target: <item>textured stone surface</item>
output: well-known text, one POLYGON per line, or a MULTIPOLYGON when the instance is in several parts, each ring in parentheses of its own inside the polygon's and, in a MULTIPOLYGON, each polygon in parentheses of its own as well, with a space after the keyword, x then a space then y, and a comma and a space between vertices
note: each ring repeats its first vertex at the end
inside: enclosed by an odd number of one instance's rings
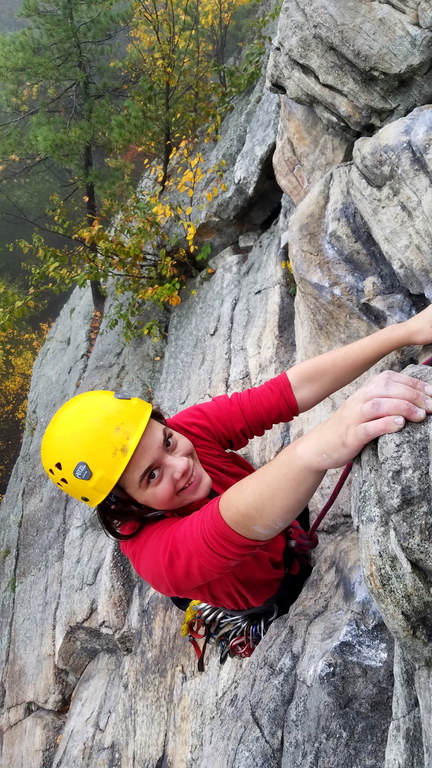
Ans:
MULTIPOLYGON (((338 344, 347 343, 388 323, 402 321, 423 307, 430 296, 432 237, 432 196, 431 149, 432 108, 419 108, 407 117, 385 127, 373 137, 356 141, 352 162, 338 167, 317 183, 292 216, 289 229, 290 257, 297 286, 296 307, 296 344, 298 358, 310 357, 333 347, 336 339, 338 344)), ((349 387, 301 417, 295 433, 308 429, 324 418, 350 392, 349 387)), ((418 360, 419 351, 409 348, 387 358, 379 367, 400 367, 418 360)), ((344 500, 340 511, 347 508, 344 500)), ((323 487, 327 494, 328 482, 323 487)))
POLYGON ((386 737, 391 709, 393 643, 365 589, 358 563, 355 539, 352 534, 327 542, 325 538, 314 571, 299 600, 287 618, 277 620, 249 662, 247 672, 221 714, 220 728, 215 731, 204 753, 204 763, 220 768, 254 764, 262 768, 290 768, 296 764, 303 767, 346 766, 353 768, 376 768, 383 763, 386 737), (224 747, 220 746, 220 732, 226 740, 224 747))
POLYGON ((430 3, 425 0, 421 2, 375 2, 367 0, 284 0, 268 71, 268 78, 274 90, 287 94, 291 99, 314 107, 319 115, 331 125, 356 133, 368 133, 412 110, 414 106, 432 101, 432 69, 431 65, 432 31, 430 3))
MULTIPOLYGON (((387 624, 369 595, 362 577, 347 488, 323 527, 313 573, 290 615, 277 620, 250 660, 220 663, 210 648, 205 675, 199 675, 191 649, 178 634, 179 611, 134 576, 127 563, 97 527, 94 516, 49 485, 39 466, 39 442, 46 423, 59 404, 78 391, 97 387, 122 388, 145 397, 152 393, 168 412, 218 393, 260 382, 293 362, 359 336, 392 321, 403 320, 430 299, 431 207, 431 109, 418 110, 355 144, 352 162, 332 168, 347 141, 336 134, 333 127, 358 131, 393 119, 422 101, 429 88, 431 17, 430 2, 317 2, 285 2, 279 33, 280 48, 269 67, 303 105, 290 105, 289 122, 285 110, 276 165, 286 190, 279 222, 268 227, 280 201, 270 166, 279 112, 277 95, 264 93, 262 83, 240 101, 224 127, 221 141, 206 158, 210 164, 227 159, 226 190, 201 214, 201 238, 214 237, 213 275, 189 285, 182 304, 172 312, 167 341, 156 345, 145 339, 125 345, 118 329, 101 333, 89 357, 90 296, 86 291, 74 293, 51 332, 35 367, 23 448, 0 510, 1 731, 0 762, 14 768, 118 768, 122 766, 189 768, 200 765, 221 768, 429 768, 431 764, 430 587, 429 535, 430 531, 429 422, 420 427, 402 433, 398 443, 379 443, 384 460, 400 462, 384 475, 372 448, 357 471, 354 515, 360 534, 366 576, 387 624), (283 269, 287 228, 297 288, 294 343, 293 304, 283 269), (252 232, 254 247, 246 254, 236 246, 240 234, 252 232), (322 126, 307 104, 334 126, 322 126), (389 491, 382 504, 374 498, 385 489, 389 491), (357 502, 369 493, 367 507, 357 502), (293 217, 293 205, 304 197, 293 217)), ((289 437, 282 426, 249 448, 249 455, 257 464, 270 458, 289 437)), ((339 394, 290 429, 295 435, 323 418, 343 395, 339 394)), ((417 359, 418 351, 410 350, 386 362, 396 366, 417 359)), ((312 505, 314 510, 328 493, 329 477, 312 505)))
POLYGON ((301 202, 318 180, 343 159, 351 143, 339 132, 329 129, 325 130, 322 122, 313 108, 301 105, 282 95, 281 100, 281 111, 275 152, 273 156, 273 165, 278 184, 296 205, 301 202))
MULTIPOLYGON (((335 337, 342 343, 388 322, 403 320, 430 299, 431 191, 431 109, 425 107, 381 130, 376 136, 356 142, 352 163, 336 169, 316 185, 292 217, 290 229, 290 253, 298 289, 296 300, 296 340, 299 357, 312 355, 333 346, 335 337)), ((425 768, 431 764, 430 660, 430 430, 429 421, 421 427, 404 430, 394 441, 384 438, 379 444, 379 454, 373 446, 366 450, 361 478, 357 480, 353 506, 355 517, 360 516, 360 534, 368 585, 392 634, 397 639, 394 663, 394 694, 385 760, 378 763, 386 768, 425 768)), ((305 430, 327 415, 330 405, 326 404, 303 417, 296 430, 305 430)), ((392 356, 381 365, 403 366, 403 362, 418 358, 419 350, 407 350, 400 356, 392 356)), ((347 508, 342 500, 325 526, 331 531, 339 519, 339 528, 347 508)), ((417 375, 431 379, 429 369, 415 368, 417 375)), ((345 393, 339 393, 331 399, 335 406, 345 393)), ((424 360, 429 352, 425 349, 421 355, 424 360)))
MULTIPOLYGON (((39 466, 39 442, 45 423, 63 399, 83 389, 98 387, 126 388, 144 396, 151 390, 168 411, 218 392, 263 380, 267 374, 285 369, 293 356, 293 308, 278 259, 278 230, 265 234, 248 256, 228 252, 213 263, 216 270, 210 280, 195 286, 197 293, 190 296, 173 316, 166 356, 148 340, 125 347, 119 332, 101 333, 89 358, 86 329, 92 313, 87 293, 73 295, 43 349, 35 370, 29 408, 31 423, 23 448, 22 460, 32 476, 31 493, 20 460, 1 509, 3 522, 10 520, 11 533, 4 527, 4 543, 12 552, 1 564, 15 573, 16 589, 5 590, 1 625, 10 627, 9 641, 4 643, 3 705, 4 761, 18 767, 24 754, 31 754, 35 768, 45 766, 41 741, 54 766, 66 766, 134 764, 152 767, 162 760, 184 767, 201 754, 210 722, 214 721, 228 690, 233 694, 237 678, 248 670, 230 659, 221 671, 216 656, 210 656, 205 679, 198 674, 192 649, 179 637, 180 612, 132 575, 129 565, 99 529, 90 510, 68 500, 46 481, 39 466), (13 519, 17 497, 21 499, 21 526, 13 519), (247 326, 250 343, 239 344, 247 326), (41 721, 43 711, 52 716, 41 721)), ((270 457, 288 436, 284 427, 255 446, 254 455, 258 462, 270 457)))
MULTIPOLYGON (((432 530, 431 503, 429 481, 431 461, 430 453, 431 423, 429 418, 417 427, 410 425, 392 439, 387 436, 367 448, 362 455, 362 475, 371 479, 361 484, 355 506, 358 510, 361 529, 360 546, 367 584, 388 626, 413 662, 420 666, 432 663, 432 597, 430 585, 432 578, 432 555, 430 545, 432 530)), ((432 373, 429 368, 409 366, 406 372, 428 382, 432 382, 432 373)))
MULTIPOLYGON (((432 655, 431 646, 432 630, 431 613, 432 555, 430 545, 432 530, 431 508, 430 453, 432 425, 429 418, 419 426, 410 424, 399 434, 380 438, 377 442, 367 447, 358 463, 354 484, 354 506, 359 533, 360 552, 367 585, 377 604, 387 626, 397 641, 397 652, 395 658, 395 683, 393 712, 386 755, 385 768, 428 768, 432 759, 432 721, 431 717, 432 655)), ((409 366, 405 373, 432 383, 432 371, 428 367, 409 366)))
POLYGON ((272 157, 276 141, 280 109, 278 96, 265 89, 265 78, 261 77, 251 91, 237 98, 235 110, 225 118, 220 140, 211 146, 207 145, 202 148, 205 155, 204 167, 207 171, 204 180, 196 185, 191 216, 197 227, 197 243, 211 242, 213 256, 229 245, 239 242, 239 237, 250 230, 265 229, 267 220, 276 218, 280 205, 281 191, 275 180, 272 165, 272 157), (224 192, 214 195, 215 188, 220 190, 222 181, 226 188, 224 192), (213 196, 209 203, 206 197, 209 191, 213 196))
MULTIPOLYGON (((219 257, 211 262, 215 272, 210 281, 198 287, 197 292, 176 311, 172 319, 162 374, 158 391, 158 401, 164 411, 169 413, 223 392, 230 392, 258 384, 288 367, 294 361, 293 314, 293 301, 289 296, 277 253, 278 231, 274 228, 261 237, 249 256, 235 254, 219 257), (208 311, 213 304, 214 311, 208 311)), ((280 447, 286 427, 274 428, 272 436, 254 441, 252 460, 258 464, 270 459, 280 447), (257 447, 261 443, 265 446, 263 454, 257 447)))

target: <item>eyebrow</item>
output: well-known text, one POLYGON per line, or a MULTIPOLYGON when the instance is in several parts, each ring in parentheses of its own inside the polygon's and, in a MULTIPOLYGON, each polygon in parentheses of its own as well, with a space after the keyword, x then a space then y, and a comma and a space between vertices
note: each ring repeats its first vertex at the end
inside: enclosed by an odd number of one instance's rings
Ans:
MULTIPOLYGON (((152 470, 154 466, 154 462, 153 462, 147 466, 140 475, 138 479, 138 486, 140 486, 146 477, 152 470)), ((164 426, 162 436, 162 450, 164 450, 165 445, 167 437, 168 430, 167 426, 164 426)))

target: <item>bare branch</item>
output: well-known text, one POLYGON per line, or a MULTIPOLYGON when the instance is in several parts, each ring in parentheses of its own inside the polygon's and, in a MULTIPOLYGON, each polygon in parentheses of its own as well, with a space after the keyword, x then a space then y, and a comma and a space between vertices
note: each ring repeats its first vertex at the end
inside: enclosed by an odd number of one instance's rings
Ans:
MULTIPOLYGON (((36 113, 40 112, 40 105, 22 115, 14 119, 4 123, 0 123, 0 128, 8 126, 12 124, 16 124, 36 113)), ((72 88, 76 85, 76 81, 68 86, 60 93, 54 97, 48 102, 47 106, 50 106, 60 99, 72 88)))

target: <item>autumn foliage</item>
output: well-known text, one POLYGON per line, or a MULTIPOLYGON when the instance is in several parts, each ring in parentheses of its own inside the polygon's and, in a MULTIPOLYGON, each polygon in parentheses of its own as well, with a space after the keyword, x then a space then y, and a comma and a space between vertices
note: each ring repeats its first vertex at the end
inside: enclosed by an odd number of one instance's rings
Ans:
POLYGON ((32 369, 35 357, 45 338, 47 327, 41 324, 37 330, 28 330, 24 332, 0 330, 0 384, 2 396, 2 405, 0 413, 0 453, 1 457, 0 466, 0 499, 4 492, 6 480, 11 472, 16 456, 17 433, 21 434, 23 430, 27 404, 27 395, 30 384, 32 369))

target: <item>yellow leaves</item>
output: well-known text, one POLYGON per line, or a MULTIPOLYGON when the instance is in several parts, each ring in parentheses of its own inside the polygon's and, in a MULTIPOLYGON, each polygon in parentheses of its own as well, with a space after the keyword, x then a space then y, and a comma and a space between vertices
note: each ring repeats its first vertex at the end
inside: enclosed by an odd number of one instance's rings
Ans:
POLYGON ((168 298, 167 303, 172 306, 176 306, 180 304, 181 303, 181 299, 177 291, 174 295, 168 298))
POLYGON ((283 260, 281 263, 282 270, 283 269, 285 269, 292 273, 292 269, 291 264, 289 260, 283 260))
POLYGON ((45 327, 41 326, 38 331, 28 330, 25 334, 12 330, 0 330, 0 384, 2 392, 2 411, 0 417, 0 433, 5 431, 13 421, 22 420, 25 416, 27 402, 26 398, 31 376, 34 359, 42 344, 46 333, 45 327))
POLYGON ((188 222, 186 226, 185 225, 186 238, 188 242, 189 245, 192 245, 196 232, 196 228, 194 224, 192 222, 188 222))
POLYGON ((170 204, 161 202, 157 202, 154 206, 152 211, 155 216, 158 223, 163 224, 167 222, 173 215, 173 210, 170 204))
MULTIPOLYGON (((208 202, 211 202, 219 193, 219 188, 215 185, 210 192, 210 190, 206 192, 205 196, 208 202)), ((225 188, 226 190, 226 185, 225 188)))

